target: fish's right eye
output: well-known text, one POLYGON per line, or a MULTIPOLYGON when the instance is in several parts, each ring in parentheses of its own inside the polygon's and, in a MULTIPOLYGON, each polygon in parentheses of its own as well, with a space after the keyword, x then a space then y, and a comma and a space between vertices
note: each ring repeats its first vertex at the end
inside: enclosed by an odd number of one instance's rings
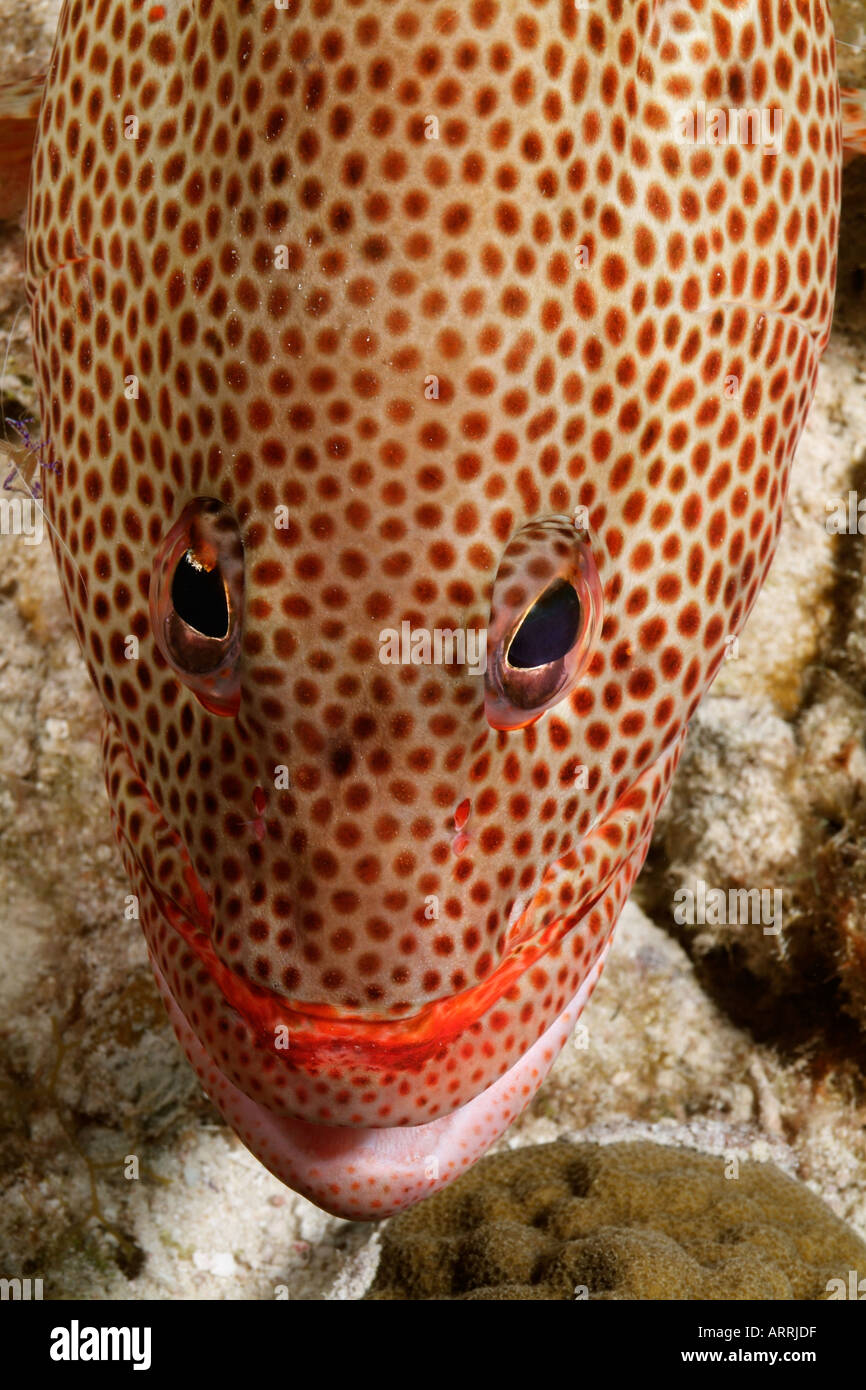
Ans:
POLYGON ((555 517, 526 525, 512 538, 502 559, 494 583, 487 648, 487 668, 485 678, 485 712, 491 727, 503 730, 526 727, 572 692, 585 670, 601 631, 603 603, 601 585, 588 539, 566 518, 555 517))
POLYGON ((573 585, 564 579, 557 579, 535 602, 512 638, 505 658, 511 667, 519 670, 536 668, 564 658, 572 648, 580 631, 582 610, 580 600, 573 585))
POLYGON ((163 656, 204 707, 214 714, 236 714, 240 699, 239 663, 244 595, 244 550, 237 522, 229 509, 215 499, 201 498, 188 505, 161 544, 156 556, 150 591, 150 613, 155 639, 163 656))

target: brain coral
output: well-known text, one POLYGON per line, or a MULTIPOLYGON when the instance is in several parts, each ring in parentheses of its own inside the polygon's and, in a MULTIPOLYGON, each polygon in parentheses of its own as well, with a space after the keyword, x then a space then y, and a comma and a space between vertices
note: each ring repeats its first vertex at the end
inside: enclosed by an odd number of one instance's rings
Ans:
POLYGON ((559 1142, 491 1155, 452 1185, 383 1227, 381 1262, 368 1297, 376 1299, 770 1299, 803 1300, 827 1298, 827 1281, 854 1269, 866 1274, 866 1245, 809 1190, 771 1165, 741 1159, 737 1178, 725 1176, 729 1159, 640 1142, 600 1145, 559 1142))

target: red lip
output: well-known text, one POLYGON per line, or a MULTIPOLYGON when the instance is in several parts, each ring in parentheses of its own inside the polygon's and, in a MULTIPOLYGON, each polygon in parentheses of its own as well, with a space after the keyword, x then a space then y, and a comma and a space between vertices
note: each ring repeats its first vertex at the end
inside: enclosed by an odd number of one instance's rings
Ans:
POLYGON ((432 1002, 407 1018, 373 1020, 344 1015, 332 1005, 295 1004, 239 976, 220 959, 211 940, 212 914, 208 897, 185 853, 184 873, 195 908, 195 917, 157 892, 164 916, 203 966, 229 1006, 242 1018, 260 1045, 272 1055, 276 1027, 289 1029, 293 1067, 311 1071, 346 1065, 383 1069, 411 1069, 423 1066, 491 1010, 499 1000, 514 995, 519 979, 550 950, 564 933, 601 900, 622 864, 617 863, 583 900, 574 905, 567 919, 560 917, 524 939, 521 927, 530 932, 531 914, 538 909, 543 883, 510 931, 517 943, 487 978, 458 994, 432 1002))
MULTIPOLYGON (((237 975, 219 959, 207 930, 182 913, 174 903, 160 899, 166 918, 199 960, 228 1003, 241 1016, 259 1043, 272 1054, 275 1029, 281 1025, 290 1030, 292 1066, 313 1070, 350 1063, 357 1067, 411 1069, 433 1059, 446 1045, 481 1018, 515 987, 521 976, 547 953, 562 934, 564 919, 559 918, 532 937, 516 946, 486 980, 456 995, 432 1002, 410 1017, 392 1020, 365 1020, 340 1014, 332 1005, 295 1005, 237 975)), ((591 909, 607 890, 606 882, 581 904, 581 915, 591 909)), ((198 884, 196 898, 200 904, 205 895, 198 884)), ((530 902, 522 917, 526 917, 534 907, 530 902)))
POLYGON ((614 835, 616 815, 634 798, 634 788, 628 790, 592 832, 612 854, 600 878, 585 882, 585 895, 570 902, 567 916, 560 915, 533 933, 533 919, 543 918, 552 903, 551 884, 566 867, 589 868, 588 839, 564 858, 550 863, 535 894, 509 931, 512 947, 490 976, 460 993, 433 1001, 409 1016, 372 1019, 348 1015, 331 1005, 292 1002, 242 977, 222 962, 211 940, 213 921, 209 899, 180 838, 151 803, 180 859, 188 891, 185 902, 167 898, 138 860, 164 919, 193 954, 227 1004, 247 1026, 257 1045, 273 1059, 276 1028, 286 1028, 291 1039, 291 1069, 315 1073, 349 1066, 355 1070, 416 1071, 443 1054, 459 1036, 475 1030, 500 1001, 516 1002, 522 978, 601 901, 632 856, 643 851, 640 839, 624 841, 622 831, 614 835))
POLYGON ((335 1215, 356 1221, 390 1215, 447 1184, 481 1155, 531 1101, 591 993, 603 965, 603 954, 567 1008, 505 1074, 458 1108, 427 1123, 392 1128, 336 1126, 312 1123, 273 1112, 239 1089, 219 1071, 178 1006, 158 966, 154 972, 177 1036, 192 1064, 204 1079, 214 1102, 250 1149, 279 1179, 335 1215))

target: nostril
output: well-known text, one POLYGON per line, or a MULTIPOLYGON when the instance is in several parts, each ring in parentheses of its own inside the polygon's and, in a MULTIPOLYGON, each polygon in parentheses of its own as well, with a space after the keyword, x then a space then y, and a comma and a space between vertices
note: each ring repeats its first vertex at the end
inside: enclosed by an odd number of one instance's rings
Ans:
POLYGON ((342 777, 350 773, 354 760, 354 754, 350 747, 343 745, 333 750, 331 754, 330 763, 332 773, 337 777, 342 777))

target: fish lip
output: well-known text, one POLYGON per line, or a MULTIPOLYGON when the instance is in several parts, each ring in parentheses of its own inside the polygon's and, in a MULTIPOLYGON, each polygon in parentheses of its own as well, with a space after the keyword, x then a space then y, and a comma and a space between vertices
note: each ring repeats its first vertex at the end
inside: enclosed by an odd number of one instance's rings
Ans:
MULTIPOLYGON (((388 1019, 367 1019, 341 1013, 333 1006, 300 1005, 237 974, 218 955, 211 936, 212 916, 209 899, 180 837, 155 805, 154 809, 180 857, 188 891, 187 906, 164 895, 135 855, 165 922, 195 956, 226 1004, 248 1028, 253 1044, 280 1065, 312 1074, 335 1067, 414 1071, 437 1058, 448 1045, 482 1019, 513 986, 563 938, 563 915, 522 939, 518 923, 508 929, 515 942, 488 978, 459 993, 429 1002, 412 1015, 388 1019), (279 1029, 288 1030, 281 1035, 291 1040, 289 1048, 275 1047, 279 1029)), ((613 855, 608 872, 595 882, 582 901, 569 907, 567 932, 573 931, 594 907, 634 856, 644 854, 640 839, 620 855, 613 855)), ((576 847, 547 866, 521 917, 528 919, 554 872, 574 868, 586 845, 590 831, 576 847)), ((627 791, 592 829, 601 832, 614 819, 627 791)))
MULTIPOLYGON (((636 856, 642 860, 647 849, 641 838, 629 839, 610 857, 608 871, 595 880, 583 899, 569 904, 566 929, 561 915, 522 941, 516 924, 508 929, 514 943, 489 977, 465 991, 425 1004, 413 1015, 383 1020, 342 1015, 332 1006, 295 1005, 279 995, 239 976, 218 957, 211 937, 212 917, 210 902, 181 837, 155 803, 138 771, 138 783, 159 826, 162 848, 173 846, 188 891, 171 899, 155 881, 133 844, 120 835, 148 888, 162 920, 194 955, 227 1006, 249 1030, 251 1043, 282 1067, 313 1073, 333 1066, 412 1071, 437 1058, 452 1042, 493 1009, 499 999, 568 932, 574 930, 636 856), (275 1047, 276 1027, 287 1029, 291 1048, 275 1047)), ((532 913, 555 872, 572 872, 582 861, 590 865, 589 839, 605 832, 633 792, 637 782, 627 789, 572 849, 548 864, 522 915, 532 913)), ((654 771, 658 758, 644 770, 640 781, 654 771)), ((605 854, 613 846, 605 842, 605 854)))
POLYGON ((388 1216, 445 1187, 476 1161, 531 1102, 595 987, 610 946, 609 938, 600 956, 565 1009, 508 1071, 447 1115, 415 1125, 361 1128, 307 1121, 276 1113, 238 1088, 219 1067, 181 1010, 159 966, 154 962, 155 979, 179 1041, 217 1107, 250 1150, 276 1178, 333 1215, 348 1220, 371 1220, 388 1216), (436 1169, 431 1174, 427 1164, 436 1159, 436 1169))
MULTIPOLYGON (((164 919, 193 952, 228 1006, 243 1020, 260 1048, 288 1063, 288 1055, 274 1050, 277 1027, 289 1029, 292 1068, 313 1071, 346 1064, 359 1067, 412 1070, 434 1059, 443 1048, 488 1013, 511 987, 562 938, 562 916, 510 950, 489 977, 466 990, 425 1004, 415 1014, 398 1018, 370 1020, 341 1014, 331 1006, 294 1005, 283 997, 241 977, 219 958, 210 936, 209 923, 187 913, 157 893, 164 919)), ((581 904, 579 917, 569 916, 569 932, 603 898, 613 880, 640 846, 636 847, 613 867, 581 904)), ((534 893, 521 915, 532 911, 534 893)), ((188 864, 187 877, 194 872, 188 864)))

